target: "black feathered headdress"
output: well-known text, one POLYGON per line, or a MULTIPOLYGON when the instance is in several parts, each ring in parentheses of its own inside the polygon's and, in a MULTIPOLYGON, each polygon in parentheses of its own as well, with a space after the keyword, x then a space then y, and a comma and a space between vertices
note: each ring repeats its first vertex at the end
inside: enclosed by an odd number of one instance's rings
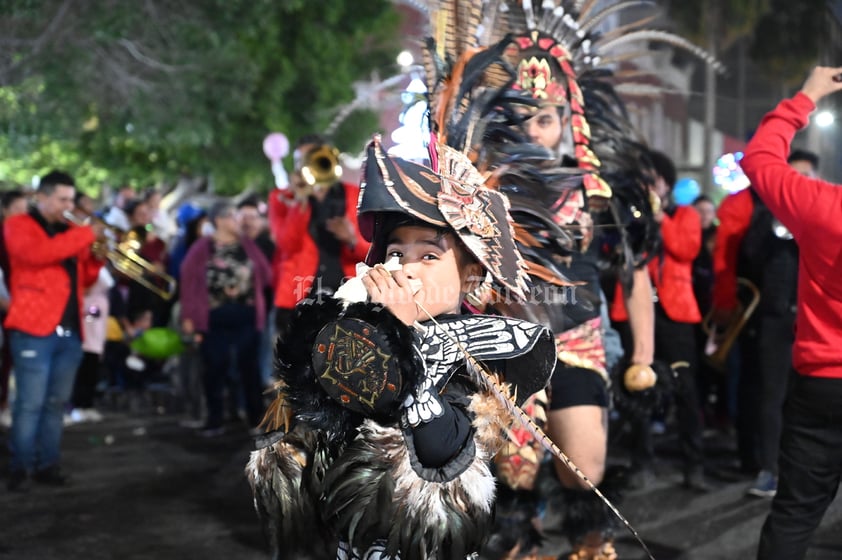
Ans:
POLYGON ((464 154, 442 144, 433 145, 433 160, 438 170, 388 155, 382 148, 379 137, 375 137, 368 146, 358 207, 360 231, 364 238, 373 243, 366 261, 370 264, 382 262, 385 256, 385 226, 388 216, 399 213, 437 228, 450 229, 493 278, 501 288, 521 299, 525 297, 527 286, 526 266, 515 244, 513 225, 506 196, 485 187, 485 178, 464 154))

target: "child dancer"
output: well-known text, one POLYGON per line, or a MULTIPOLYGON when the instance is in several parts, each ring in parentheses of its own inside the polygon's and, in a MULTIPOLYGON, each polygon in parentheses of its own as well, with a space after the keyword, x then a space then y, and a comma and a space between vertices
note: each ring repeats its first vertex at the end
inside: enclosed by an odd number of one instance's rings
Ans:
POLYGON ((473 557, 482 545, 491 523, 495 483, 488 466, 512 418, 495 389, 482 380, 486 373, 499 377, 515 396, 524 398, 545 386, 556 362, 552 334, 543 326, 507 317, 463 314, 462 299, 488 275, 506 297, 521 298, 526 291, 524 263, 516 248, 506 196, 484 187, 484 178, 463 154, 440 144, 433 152, 434 169, 388 156, 376 138, 369 146, 359 206, 361 232, 372 244, 366 263, 373 266, 362 279, 368 300, 352 304, 331 298, 300 303, 296 310, 289 336, 278 344, 279 396, 266 418, 272 430, 261 439, 246 468, 255 496, 255 502, 278 558, 309 558, 439 560, 473 557), (401 268, 383 266, 387 259, 396 259, 401 268))

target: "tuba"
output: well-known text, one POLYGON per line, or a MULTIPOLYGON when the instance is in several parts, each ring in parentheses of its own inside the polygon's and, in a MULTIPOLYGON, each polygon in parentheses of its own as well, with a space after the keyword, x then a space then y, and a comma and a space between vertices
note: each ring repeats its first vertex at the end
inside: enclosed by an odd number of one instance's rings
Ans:
POLYGON ((310 150, 305 154, 300 172, 304 183, 295 195, 300 198, 307 198, 316 190, 328 187, 338 181, 343 172, 342 167, 339 163, 339 152, 337 148, 327 144, 322 144, 310 150))
MULTIPOLYGON (((175 294, 178 282, 171 276, 160 270, 153 264, 144 259, 138 254, 141 244, 137 232, 133 231, 126 232, 109 224, 98 218, 92 218, 104 224, 109 233, 106 240, 97 240, 92 248, 94 252, 105 257, 115 269, 137 283, 165 300, 170 300, 175 294)), ((64 216, 67 221, 78 226, 88 225, 91 218, 81 220, 70 211, 65 211, 64 216)))
POLYGON ((738 285, 746 288, 745 293, 749 294, 747 303, 742 304, 739 314, 723 329, 717 329, 712 320, 713 309, 706 315, 702 323, 702 328, 708 337, 705 349, 706 362, 717 371, 724 373, 726 369, 728 355, 734 343, 754 312, 760 300, 760 292, 757 286, 748 279, 740 277, 737 281, 738 285))

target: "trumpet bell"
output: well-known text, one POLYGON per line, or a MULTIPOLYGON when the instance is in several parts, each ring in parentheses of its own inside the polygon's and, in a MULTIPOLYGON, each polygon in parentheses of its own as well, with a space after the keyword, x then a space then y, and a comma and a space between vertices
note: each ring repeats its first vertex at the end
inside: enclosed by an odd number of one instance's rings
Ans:
POLYGON ((324 186, 328 186, 338 181, 341 176, 343 171, 341 165, 339 165, 339 152, 335 147, 325 144, 316 147, 308 152, 305 156, 301 170, 302 177, 307 184, 312 187, 317 185, 324 186))

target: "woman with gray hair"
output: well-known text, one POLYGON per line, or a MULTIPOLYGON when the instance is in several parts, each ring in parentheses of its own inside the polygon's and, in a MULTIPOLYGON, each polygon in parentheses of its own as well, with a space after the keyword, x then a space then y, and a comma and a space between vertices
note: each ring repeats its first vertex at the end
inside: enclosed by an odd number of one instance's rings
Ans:
POLYGON ((233 357, 244 394, 249 427, 256 428, 263 414, 262 388, 257 360, 259 352, 260 334, 265 324, 264 288, 271 282, 270 265, 259 248, 246 236, 242 235, 235 207, 229 202, 218 202, 211 207, 208 216, 214 228, 214 234, 199 239, 192 245, 181 266, 181 324, 183 332, 198 342, 204 365, 203 380, 208 412, 207 421, 200 434, 210 437, 223 433, 224 387, 233 357))

